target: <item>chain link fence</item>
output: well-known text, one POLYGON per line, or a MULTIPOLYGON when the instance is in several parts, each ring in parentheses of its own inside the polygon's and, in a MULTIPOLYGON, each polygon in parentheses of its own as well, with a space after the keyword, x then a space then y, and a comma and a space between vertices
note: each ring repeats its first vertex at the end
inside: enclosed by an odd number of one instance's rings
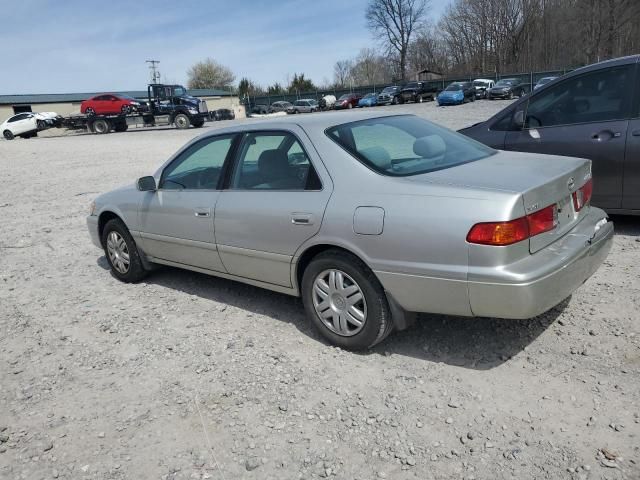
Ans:
MULTIPOLYGON (((369 93, 378 93, 387 85, 403 85, 411 81, 407 80, 377 85, 353 86, 346 88, 340 88, 320 89, 302 92, 298 91, 286 93, 256 96, 249 95, 241 99, 248 112, 257 106, 269 106, 276 101, 286 101, 291 103, 301 99, 314 99, 319 102, 324 95, 333 95, 337 98, 344 94, 355 93, 362 95, 369 93)), ((516 78, 532 88, 541 78, 553 76, 561 76, 574 69, 571 68, 553 70, 498 74, 494 72, 476 74, 446 76, 437 80, 425 80, 424 82, 431 86, 435 86, 438 90, 443 90, 448 84, 458 81, 472 81, 476 79, 490 79, 496 81, 505 78, 516 78)))

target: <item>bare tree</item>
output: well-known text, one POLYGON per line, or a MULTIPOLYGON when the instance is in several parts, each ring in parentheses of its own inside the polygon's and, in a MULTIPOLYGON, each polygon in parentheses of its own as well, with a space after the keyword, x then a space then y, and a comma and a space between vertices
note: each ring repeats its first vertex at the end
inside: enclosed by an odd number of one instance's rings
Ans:
POLYGON ((369 28, 378 38, 382 40, 389 50, 398 53, 399 70, 401 77, 406 79, 407 55, 412 36, 417 28, 425 22, 428 0, 370 0, 366 12, 366 19, 369 28))
POLYGON ((220 64, 211 58, 208 58, 203 61, 197 63, 190 68, 187 73, 188 77, 188 88, 211 88, 231 85, 235 79, 235 76, 231 70, 225 66, 220 64))
POLYGON ((348 85, 351 78, 351 71, 353 67, 353 60, 340 60, 335 63, 334 68, 334 81, 337 87, 344 87, 348 85))

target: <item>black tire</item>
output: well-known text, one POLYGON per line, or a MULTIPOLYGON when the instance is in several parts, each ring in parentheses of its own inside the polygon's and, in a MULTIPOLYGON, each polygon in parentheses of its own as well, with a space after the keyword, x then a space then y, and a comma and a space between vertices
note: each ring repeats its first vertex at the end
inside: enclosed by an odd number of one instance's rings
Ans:
POLYGON ((301 290, 303 303, 308 317, 322 335, 332 344, 348 350, 361 350, 373 347, 385 339, 393 329, 393 323, 391 313, 384 290, 371 270, 358 258, 346 252, 338 250, 327 250, 314 257, 303 273, 301 290), (318 276, 330 269, 336 269, 345 273, 355 281, 360 289, 366 302, 367 315, 361 330, 351 336, 344 336, 332 331, 325 325, 316 312, 313 301, 314 282, 318 276))
POLYGON ((37 120, 37 122, 36 124, 38 129, 41 130, 45 129, 46 127, 46 122, 42 120, 37 120))
POLYGON ((102 233, 101 239, 106 258, 111 268, 111 272, 114 277, 121 281, 128 283, 138 282, 146 276, 148 271, 144 269, 136 244, 122 220, 117 217, 107 222, 102 233), (107 245, 110 233, 115 231, 117 235, 124 240, 129 258, 129 264, 126 272, 120 271, 114 264, 107 245))
POLYGON ((348 103, 347 106, 348 109, 352 109, 353 107, 352 103, 348 103))
POLYGON ((423 103, 424 99, 423 99, 422 95, 418 95, 420 96, 417 96, 417 103, 423 103))
POLYGON ((110 129, 111 131, 111 126, 109 122, 105 119, 97 119, 92 122, 91 127, 92 131, 97 134, 104 134, 109 133, 110 129))
POLYGON ((177 129, 188 129, 191 123, 189 118, 186 114, 182 113, 178 113, 174 118, 174 123, 177 129))
POLYGON ((95 116, 95 114, 96 114, 94 109, 90 107, 89 107, 85 109, 85 114, 89 116, 95 116))
POLYGON ((128 130, 128 125, 125 123, 119 123, 115 125, 114 130, 117 132, 124 132, 128 130))
POLYGON ((514 98, 514 94, 512 90, 509 91, 508 99, 511 100, 514 98))
POLYGON ((130 114, 132 110, 130 105, 123 105, 121 108, 121 113, 125 115, 130 114))
POLYGON ((192 124, 194 128, 199 128, 203 127, 204 123, 205 123, 204 120, 196 120, 198 121, 194 121, 192 124))
POLYGON ((394 96, 391 102, 392 105, 397 105, 399 102, 398 97, 394 96))
POLYGON ((471 96, 471 102, 475 102, 475 94, 474 92, 471 96))
POLYGON ((7 140, 13 140, 15 137, 11 131, 9 130, 5 130, 3 133, 4 138, 7 140))

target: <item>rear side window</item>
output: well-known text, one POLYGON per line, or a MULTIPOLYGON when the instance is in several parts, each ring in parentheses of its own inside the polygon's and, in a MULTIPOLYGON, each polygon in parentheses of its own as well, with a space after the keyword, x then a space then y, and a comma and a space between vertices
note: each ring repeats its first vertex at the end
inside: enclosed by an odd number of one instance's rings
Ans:
POLYGON ((633 95, 633 65, 608 68, 576 76, 544 90, 531 98, 527 110, 525 126, 529 128, 535 128, 597 122, 624 119, 628 118, 633 95))
POLYGON ((461 135, 414 116, 390 116, 354 122, 329 128, 325 133, 357 159, 380 174, 392 176, 410 176, 448 168, 481 159, 493 154, 494 150, 461 135))

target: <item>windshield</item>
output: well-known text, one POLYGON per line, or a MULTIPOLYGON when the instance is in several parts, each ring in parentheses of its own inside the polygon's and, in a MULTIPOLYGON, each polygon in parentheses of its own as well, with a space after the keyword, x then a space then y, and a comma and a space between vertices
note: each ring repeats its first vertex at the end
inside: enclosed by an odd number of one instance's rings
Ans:
POLYGON ((340 100, 345 100, 351 98, 351 94, 346 94, 342 95, 339 99, 340 100))
POLYGON ((398 88, 397 86, 394 86, 390 87, 385 87, 382 92, 383 93, 392 93, 398 90, 398 88))
POLYGON ((376 94, 374 93, 368 93, 370 94, 366 94, 363 98, 372 98, 376 97, 376 94))
POLYGON ((511 79, 506 79, 504 80, 500 80, 494 85, 497 86, 511 86, 514 82, 515 84, 515 80, 511 79))
POLYGON ((174 96, 186 96, 187 94, 186 89, 183 88, 185 87, 178 86, 176 87, 174 87, 174 96))
POLYGON ((551 81, 556 77, 546 77, 548 78, 543 78, 538 81, 538 84, 543 85, 551 81))
POLYGON ((413 83, 409 83, 403 88, 417 88, 418 86, 418 84, 414 82, 413 83))
POLYGON ((445 90, 446 91, 460 91, 462 88, 463 87, 459 84, 451 84, 453 85, 449 85, 445 90))
POLYGON ((473 82, 473 86, 484 87, 486 87, 488 82, 480 81, 477 80, 473 82))
POLYGON ((369 119, 340 125, 327 129, 325 134, 361 162, 378 173, 391 176, 410 176, 449 168, 484 158, 495 153, 494 150, 459 134, 412 115, 404 115, 369 119))

